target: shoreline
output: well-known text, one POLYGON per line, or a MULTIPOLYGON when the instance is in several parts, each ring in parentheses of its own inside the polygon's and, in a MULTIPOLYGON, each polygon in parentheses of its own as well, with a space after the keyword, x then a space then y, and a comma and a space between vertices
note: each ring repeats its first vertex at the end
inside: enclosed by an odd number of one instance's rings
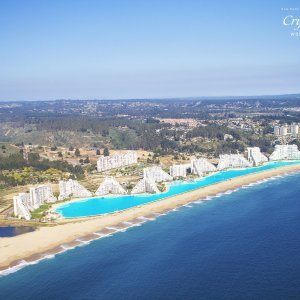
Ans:
POLYGON ((16 270, 27 264, 35 263, 40 260, 51 257, 54 255, 87 243, 92 240, 101 238, 119 231, 123 231, 130 227, 136 226, 148 220, 154 219, 159 215, 163 214, 182 206, 197 201, 208 201, 207 197, 212 197, 241 187, 247 185, 272 177, 300 171, 300 165, 290 165, 241 176, 214 184, 176 195, 165 198, 121 211, 113 213, 84 218, 63 220, 55 226, 49 227, 42 227, 32 232, 13 237, 5 238, 1 238, 0 243, 0 272, 9 269, 16 268, 16 270))

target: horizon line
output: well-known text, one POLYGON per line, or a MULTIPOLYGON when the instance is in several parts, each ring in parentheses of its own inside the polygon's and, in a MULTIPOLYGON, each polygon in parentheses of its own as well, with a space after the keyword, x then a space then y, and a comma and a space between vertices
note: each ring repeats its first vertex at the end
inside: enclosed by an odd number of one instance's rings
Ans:
MULTIPOLYGON (((229 100, 228 98, 240 98, 249 99, 259 97, 265 97, 263 98, 272 97, 300 96, 300 92, 296 93, 280 94, 246 95, 240 95, 232 96, 234 95, 214 96, 185 96, 163 97, 156 97, 150 98, 152 97, 142 98, 144 97, 138 98, 97 98, 91 99, 93 98, 86 99, 64 98, 58 99, 60 98, 52 99, 38 99, 32 100, 34 99, 11 100, 0 100, 0 102, 40 102, 63 101, 139 101, 144 100, 142 101, 165 100, 200 100, 198 101, 207 100, 211 100, 224 99, 229 100), (199 99, 204 98, 206 99, 199 99)), ((231 99, 236 100, 238 99, 231 99)))

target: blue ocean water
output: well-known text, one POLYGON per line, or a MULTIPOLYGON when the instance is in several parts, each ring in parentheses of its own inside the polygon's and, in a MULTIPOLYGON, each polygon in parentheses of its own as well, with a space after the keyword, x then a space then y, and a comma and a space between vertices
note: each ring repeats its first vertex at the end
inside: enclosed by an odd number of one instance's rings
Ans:
POLYGON ((168 197, 176 195, 202 187, 240 176, 288 165, 295 164, 299 164, 299 161, 280 161, 278 162, 271 162, 262 166, 251 168, 239 169, 222 171, 195 181, 186 183, 180 182, 170 184, 170 187, 168 191, 164 193, 151 195, 136 195, 114 196, 108 196, 96 198, 84 199, 86 200, 63 204, 55 210, 66 218, 90 216, 101 214, 109 213, 122 210, 139 205, 162 199, 168 197))
POLYGON ((137 227, 130 228, 125 232, 91 242, 88 246, 76 248, 58 255, 53 259, 45 260, 35 265, 29 266, 15 273, 0 278, 0 299, 11 299, 273 299, 300 299, 300 177, 298 173, 262 183, 225 195, 185 207, 137 227))
POLYGON ((0 227, 0 238, 3 237, 11 237, 22 234, 36 230, 35 229, 35 228, 28 226, 16 226, 18 227, 11 226, 7 226, 5 227, 0 227))

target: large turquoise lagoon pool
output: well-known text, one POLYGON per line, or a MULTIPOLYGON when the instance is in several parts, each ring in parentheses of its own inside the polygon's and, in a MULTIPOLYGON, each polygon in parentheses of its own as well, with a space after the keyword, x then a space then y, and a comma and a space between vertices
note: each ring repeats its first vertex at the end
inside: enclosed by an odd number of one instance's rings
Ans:
POLYGON ((197 179, 194 181, 189 182, 183 181, 176 181, 169 184, 169 189, 165 192, 158 194, 130 195, 107 196, 90 198, 64 204, 57 207, 55 211, 59 213, 66 218, 84 217, 104 214, 124 210, 136 206, 159 200, 176 195, 223 181, 241 176, 279 167, 296 164, 300 164, 300 161, 282 161, 280 162, 270 162, 262 166, 249 168, 220 171, 206 177, 197 179))

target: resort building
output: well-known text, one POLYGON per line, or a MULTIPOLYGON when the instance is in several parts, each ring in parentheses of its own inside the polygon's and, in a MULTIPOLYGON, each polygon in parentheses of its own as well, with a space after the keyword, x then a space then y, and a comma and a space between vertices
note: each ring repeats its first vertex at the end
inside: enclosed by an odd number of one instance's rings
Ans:
POLYGON ((280 126, 276 125, 275 127, 274 125, 274 135, 280 137, 284 137, 290 135, 293 137, 297 137, 299 133, 299 124, 297 123, 292 123, 291 125, 287 125, 287 124, 280 126))
POLYGON ((189 164, 181 164, 177 165, 174 165, 170 167, 170 174, 173 178, 180 177, 186 177, 187 173, 187 168, 191 167, 190 166, 189 164))
POLYGON ((106 171, 112 169, 121 167, 137 163, 137 153, 134 151, 129 151, 123 154, 117 154, 109 156, 101 156, 97 161, 97 168, 98 172, 106 171))
POLYGON ((274 129, 274 135, 277 136, 284 136, 288 135, 288 131, 289 127, 287 125, 284 125, 280 126, 275 126, 274 129))
POLYGON ((198 175, 198 176, 202 176, 204 174, 202 173, 207 173, 216 171, 216 167, 206 159, 204 158, 201 158, 197 159, 192 159, 191 162, 191 172, 198 175))
POLYGON ((86 188, 81 185, 75 180, 69 179, 68 181, 63 181, 62 179, 59 183, 59 188, 60 194, 58 199, 61 200, 72 196, 73 197, 88 197, 92 196, 92 193, 86 189, 86 188))
POLYGON ((280 136, 280 126, 274 126, 274 135, 276 136, 280 136))
POLYGON ((17 196, 13 196, 14 212, 15 216, 26 219, 26 220, 30 220, 31 216, 30 210, 31 211, 33 211, 39 208, 42 204, 55 202, 57 200, 55 196, 53 194, 51 185, 41 185, 37 187, 31 187, 29 193, 21 193, 17 196))
POLYGON ((281 126, 280 131, 281 135, 284 136, 288 135, 288 128, 290 128, 286 125, 282 125, 284 126, 281 126))
POLYGON ((174 180, 173 179, 169 174, 162 170, 162 168, 158 166, 156 166, 152 167, 144 168, 143 173, 143 177, 146 178, 147 178, 155 182, 170 181, 174 180))
POLYGON ((110 176, 107 176, 101 184, 95 193, 95 195, 100 195, 113 194, 126 194, 126 192, 125 190, 115 178, 110 176))
POLYGON ((14 213, 14 215, 19 217, 20 218, 24 218, 25 220, 29 220, 31 219, 31 215, 30 211, 28 207, 29 199, 29 193, 19 193, 19 195, 13 197, 14 213))
POLYGON ((247 167, 251 166, 250 162, 243 156, 240 154, 222 154, 224 155, 220 155, 220 157, 219 162, 217 168, 219 170, 230 168, 238 168, 247 167))
POLYGON ((131 194, 150 193, 158 193, 160 192, 155 183, 156 182, 154 182, 147 178, 144 178, 140 180, 133 189, 132 188, 131 194))
POLYGON ((293 137, 297 137, 297 136, 299 132, 299 125, 297 123, 293 123, 293 125, 292 123, 290 127, 291 133, 291 134, 293 137))
POLYGON ((298 149, 297 145, 276 145, 275 148, 274 152, 270 155, 269 159, 272 161, 279 160, 296 160, 300 159, 300 152, 298 149))
POLYGON ((38 208, 44 203, 46 202, 51 203, 57 201, 56 197, 54 197, 51 185, 41 185, 37 187, 31 187, 29 192, 30 196, 30 209, 33 210, 37 209, 38 208))
POLYGON ((248 157, 248 161, 253 165, 256 166, 263 163, 268 161, 268 158, 263 154, 261 152, 259 147, 248 147, 247 150, 248 157))

